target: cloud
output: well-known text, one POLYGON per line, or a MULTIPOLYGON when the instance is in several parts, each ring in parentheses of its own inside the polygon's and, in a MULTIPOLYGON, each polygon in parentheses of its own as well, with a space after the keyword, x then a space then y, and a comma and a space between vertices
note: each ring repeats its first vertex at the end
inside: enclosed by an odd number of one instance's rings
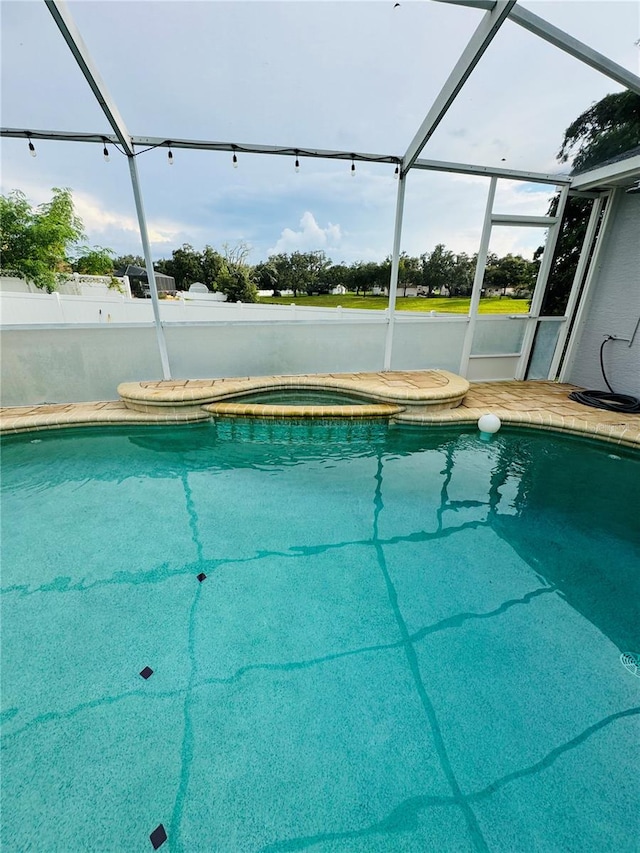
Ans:
MULTIPOLYGON (((123 214, 117 211, 108 210, 89 194, 77 191, 74 195, 74 205, 78 214, 84 223, 85 229, 92 241, 104 239, 110 235, 121 235, 126 234, 139 240, 139 229, 137 219, 130 215, 123 214)), ((148 222, 149 241, 153 245, 170 245, 175 246, 177 236, 183 229, 175 223, 165 222, 148 222)))
POLYGON ((320 227, 311 211, 305 211, 300 220, 300 230, 295 231, 289 228, 284 228, 275 246, 268 250, 269 255, 283 252, 298 251, 310 251, 320 249, 330 249, 338 246, 342 238, 342 232, 339 224, 335 225, 329 222, 326 228, 320 227))

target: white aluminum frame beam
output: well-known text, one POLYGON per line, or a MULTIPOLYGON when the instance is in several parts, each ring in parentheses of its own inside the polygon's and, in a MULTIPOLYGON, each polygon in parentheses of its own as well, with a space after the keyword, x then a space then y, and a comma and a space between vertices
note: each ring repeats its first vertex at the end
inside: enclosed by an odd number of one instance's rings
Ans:
POLYGON ((160 137, 142 136, 134 136, 133 140, 135 145, 155 147, 170 147, 174 149, 184 149, 218 151, 225 151, 237 153, 278 155, 291 157, 308 158, 336 159, 340 160, 395 164, 400 165, 401 157, 394 155, 327 149, 320 149, 304 147, 250 144, 188 139, 169 139, 160 137))
POLYGON ((133 155, 133 148, 130 135, 120 114, 95 66, 87 48, 64 0, 45 0, 46 5, 90 87, 118 140, 128 155, 133 155))
POLYGON ((556 212, 555 221, 549 228, 539 271, 531 302, 528 319, 525 328, 521 349, 521 354, 516 368, 515 379, 523 381, 527 370, 538 324, 540 311, 546 290, 561 226, 570 187, 566 185, 561 188, 556 212))
POLYGON ((392 256, 392 260, 389 289, 388 315, 388 322, 385 343, 385 349, 383 365, 383 370, 387 371, 391 369, 396 300, 399 268, 399 261, 406 182, 406 176, 400 175, 398 185, 392 256))
POLYGON ((466 330, 462 349, 459 373, 466 378, 469 367, 469 363, 477 321, 479 305, 481 295, 492 228, 492 213, 498 178, 495 176, 491 178, 486 205, 480 246, 478 252, 477 260, 468 316, 469 320, 466 330))
POLYGON ((115 135, 128 159, 141 240, 144 252, 147 276, 152 301, 157 340, 164 379, 171 379, 171 374, 164 332, 161 322, 158 295, 147 227, 135 158, 134 144, 123 120, 104 83, 101 78, 78 29, 64 0, 45 0, 46 5, 112 128, 115 135))
POLYGON ((608 236, 609 225, 614 211, 617 206, 621 192, 619 188, 614 188, 609 195, 606 208, 603 216, 589 267, 569 338, 563 363, 557 380, 563 383, 569 381, 569 375, 572 371, 587 316, 587 309, 592 296, 593 284, 600 266, 602 252, 608 236))
MULTIPOLYGON (((524 28, 613 80, 636 94, 640 94, 640 78, 622 66, 555 26, 521 6, 517 5, 509 12, 509 19, 524 28)), ((491 10, 494 6, 493 0, 436 0, 441 2, 480 9, 491 10)))
POLYGON ((499 226, 538 227, 549 227, 553 225, 558 221, 556 217, 501 214, 494 214, 492 217, 492 224, 499 226))
MULTIPOLYGON (((131 136, 132 145, 184 149, 269 154, 315 158, 397 164, 402 163, 402 158, 396 155, 350 152, 327 149, 302 149, 291 146, 249 145, 226 142, 188 139, 170 140, 161 137, 131 136)), ((505 179, 558 186, 572 182, 572 176, 561 174, 554 174, 436 160, 417 159, 412 169, 471 175, 490 178, 494 176, 505 179)), ((113 144, 119 139, 113 134, 86 133, 46 130, 25 130, 21 128, 0 128, 0 136, 10 138, 29 138, 37 140, 85 142, 102 144, 106 141, 113 144)))
POLYGON ((570 323, 575 311, 580 292, 580 286, 583 280, 590 257, 590 249, 593 243, 606 197, 604 194, 594 199, 574 276, 567 304, 563 315, 564 323, 561 327, 547 377, 550 380, 555 380, 564 349, 565 343, 569 334, 570 323))
POLYGON ((419 158, 413 164, 412 169, 438 171, 452 173, 474 175, 485 177, 496 177, 511 180, 517 180, 534 183, 560 185, 571 182, 572 178, 568 175, 544 173, 530 171, 516 170, 500 167, 482 166, 419 158))
POLYGON ((433 134, 480 59, 515 5, 516 0, 496 0, 491 10, 486 12, 433 104, 419 129, 408 147, 403 160, 402 172, 406 173, 411 168, 429 139, 433 134))
POLYGON ((147 278, 152 299, 153 312, 163 376, 165 380, 171 378, 171 373, 167 347, 160 315, 159 302, 147 225, 140 186, 136 160, 135 156, 129 156, 128 161, 133 191, 147 273, 147 278))
POLYGON ((517 6, 511 11, 510 19, 524 28, 589 66, 607 76, 626 88, 640 95, 640 77, 583 43, 521 6, 517 6))

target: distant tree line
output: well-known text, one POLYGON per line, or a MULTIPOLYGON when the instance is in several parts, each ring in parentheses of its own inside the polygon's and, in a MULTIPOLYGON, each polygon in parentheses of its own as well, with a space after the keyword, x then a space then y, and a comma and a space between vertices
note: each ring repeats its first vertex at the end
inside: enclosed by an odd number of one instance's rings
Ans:
MULTIPOLYGON (((322 251, 279 253, 254 266, 247 265, 248 247, 243 243, 231 250, 226 245, 221 254, 208 245, 200 252, 186 244, 172 252, 172 258, 155 263, 156 270, 174 277, 177 290, 186 290, 196 281, 204 283, 210 290, 224 292, 230 300, 255 301, 258 290, 271 292, 276 296, 286 291, 295 297, 330 293, 340 286, 358 295, 387 292, 390 280, 391 258, 378 262, 335 263, 322 251)), ((471 295, 477 257, 451 251, 439 243, 433 251, 414 257, 402 252, 399 262, 398 290, 404 296, 409 288, 427 297, 438 295, 457 297, 471 295)), ((501 258, 491 253, 487 259, 483 288, 506 295, 508 291, 521 298, 530 295, 536 279, 539 262, 527 260, 521 256, 509 254, 501 258)), ((116 263, 132 262, 131 256, 116 259, 116 263)))

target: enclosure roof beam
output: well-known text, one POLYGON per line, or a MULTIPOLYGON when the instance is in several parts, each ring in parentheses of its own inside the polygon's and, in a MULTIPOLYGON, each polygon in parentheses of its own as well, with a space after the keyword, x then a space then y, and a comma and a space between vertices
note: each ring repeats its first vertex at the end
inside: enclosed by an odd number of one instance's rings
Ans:
POLYGON ((562 174, 541 173, 530 171, 516 170, 500 167, 493 167, 434 160, 419 158, 414 163, 412 168, 422 170, 438 171, 452 173, 475 175, 486 177, 496 177, 511 180, 518 180, 535 183, 545 183, 559 186, 570 182, 572 177, 562 174))
MULTIPOLYGON (((214 141, 181 139, 169 140, 161 137, 133 136, 130 140, 134 146, 161 147, 170 147, 174 149, 184 149, 269 154, 315 158, 321 159, 352 160, 366 162, 400 164, 402 160, 401 156, 386 154, 376 154, 320 149, 304 149, 287 146, 265 146, 214 141)), ((559 186, 570 182, 572 177, 562 174, 553 174, 435 160, 419 159, 414 162, 414 169, 473 175, 485 177, 493 177, 559 186)), ((119 138, 112 134, 84 133, 44 130, 26 130, 22 128, 0 128, 0 137, 40 139, 44 140, 98 143, 116 143, 119 138)))
MULTIPOLYGON (((640 95, 640 78, 627 69, 555 26, 520 5, 515 5, 508 14, 510 20, 617 82, 621 85, 640 95)), ((493 9, 494 4, 493 0, 436 0, 440 2, 488 10, 493 9)))
MULTIPOLYGON (((365 153, 327 149, 301 148, 290 146, 261 145, 205 140, 182 139, 146 136, 130 136, 132 146, 152 148, 162 147, 176 149, 186 149, 207 151, 222 151, 253 154, 267 154, 287 156, 297 156, 301 158, 338 159, 352 161, 400 164, 402 158, 396 155, 365 153)), ((116 144, 120 138, 113 134, 72 132, 36 129, 28 130, 21 128, 0 128, 0 136, 4 137, 40 139, 55 141, 68 141, 98 143, 110 142, 116 144)))
POLYGON ((251 144, 189 139, 173 139, 169 140, 161 137, 135 136, 133 140, 135 145, 153 147, 163 146, 178 149, 225 151, 237 153, 282 155, 291 157, 348 160, 400 164, 401 157, 394 155, 303 147, 251 144))
POLYGON ((617 82, 626 88, 640 95, 640 77, 583 43, 523 7, 517 6, 512 11, 509 17, 516 23, 574 57, 617 82))
POLYGON ((453 69, 408 148, 403 159, 402 173, 405 174, 412 166, 427 142, 436 129, 482 56, 515 5, 516 0, 497 0, 492 10, 486 12, 453 69))
POLYGON ((134 152, 129 132, 96 67, 64 0, 45 0, 46 5, 87 81, 117 138, 127 155, 132 156, 134 152))

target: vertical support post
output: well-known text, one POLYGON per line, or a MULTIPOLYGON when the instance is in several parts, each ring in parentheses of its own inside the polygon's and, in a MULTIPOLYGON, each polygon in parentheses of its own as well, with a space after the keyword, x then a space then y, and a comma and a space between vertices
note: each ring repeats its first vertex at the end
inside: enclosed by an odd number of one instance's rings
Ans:
POLYGON ((620 190, 616 187, 610 193, 598 236, 597 241, 585 283, 567 348, 564 362, 558 378, 560 382, 566 382, 572 369, 584 325, 586 320, 587 306, 590 299, 593 283, 599 264, 604 241, 620 190))
POLYGON ((133 191, 148 279, 152 303, 158 345, 164 379, 171 379, 171 374, 165 338, 160 316, 158 295, 144 210, 135 156, 128 156, 133 191))
POLYGON ((391 271, 389 288, 388 321, 385 344, 383 370, 388 371, 391 367, 396 301, 402 228, 406 179, 401 170, 399 175, 397 197, 391 271))
POLYGON ((66 321, 61 299, 58 291, 54 291, 53 295, 55 299, 60 316, 60 322, 65 323, 66 321))
POLYGON ((600 196, 594 200, 581 249, 580 254, 566 308, 564 314, 564 322, 561 327, 547 378, 551 381, 555 379, 563 352, 565 343, 569 333, 569 328, 576 306, 580 291, 580 287, 589 260, 590 250, 593 243, 604 202, 604 196, 600 196))
POLYGON ((473 285, 468 317, 468 323, 462 349, 459 373, 466 378, 468 372, 469 362, 477 320, 479 304, 484 276, 492 226, 492 215, 497 183, 497 177, 492 177, 490 181, 482 232, 473 285))
POLYGON ((549 229, 542 260, 533 294, 529 313, 530 317, 526 323, 519 361, 516 367, 515 376, 516 380, 523 380, 527 370, 530 356, 538 324, 540 310, 546 290, 556 245, 561 229, 565 206, 569 191, 569 185, 563 185, 561 190, 555 217, 556 221, 549 229))

